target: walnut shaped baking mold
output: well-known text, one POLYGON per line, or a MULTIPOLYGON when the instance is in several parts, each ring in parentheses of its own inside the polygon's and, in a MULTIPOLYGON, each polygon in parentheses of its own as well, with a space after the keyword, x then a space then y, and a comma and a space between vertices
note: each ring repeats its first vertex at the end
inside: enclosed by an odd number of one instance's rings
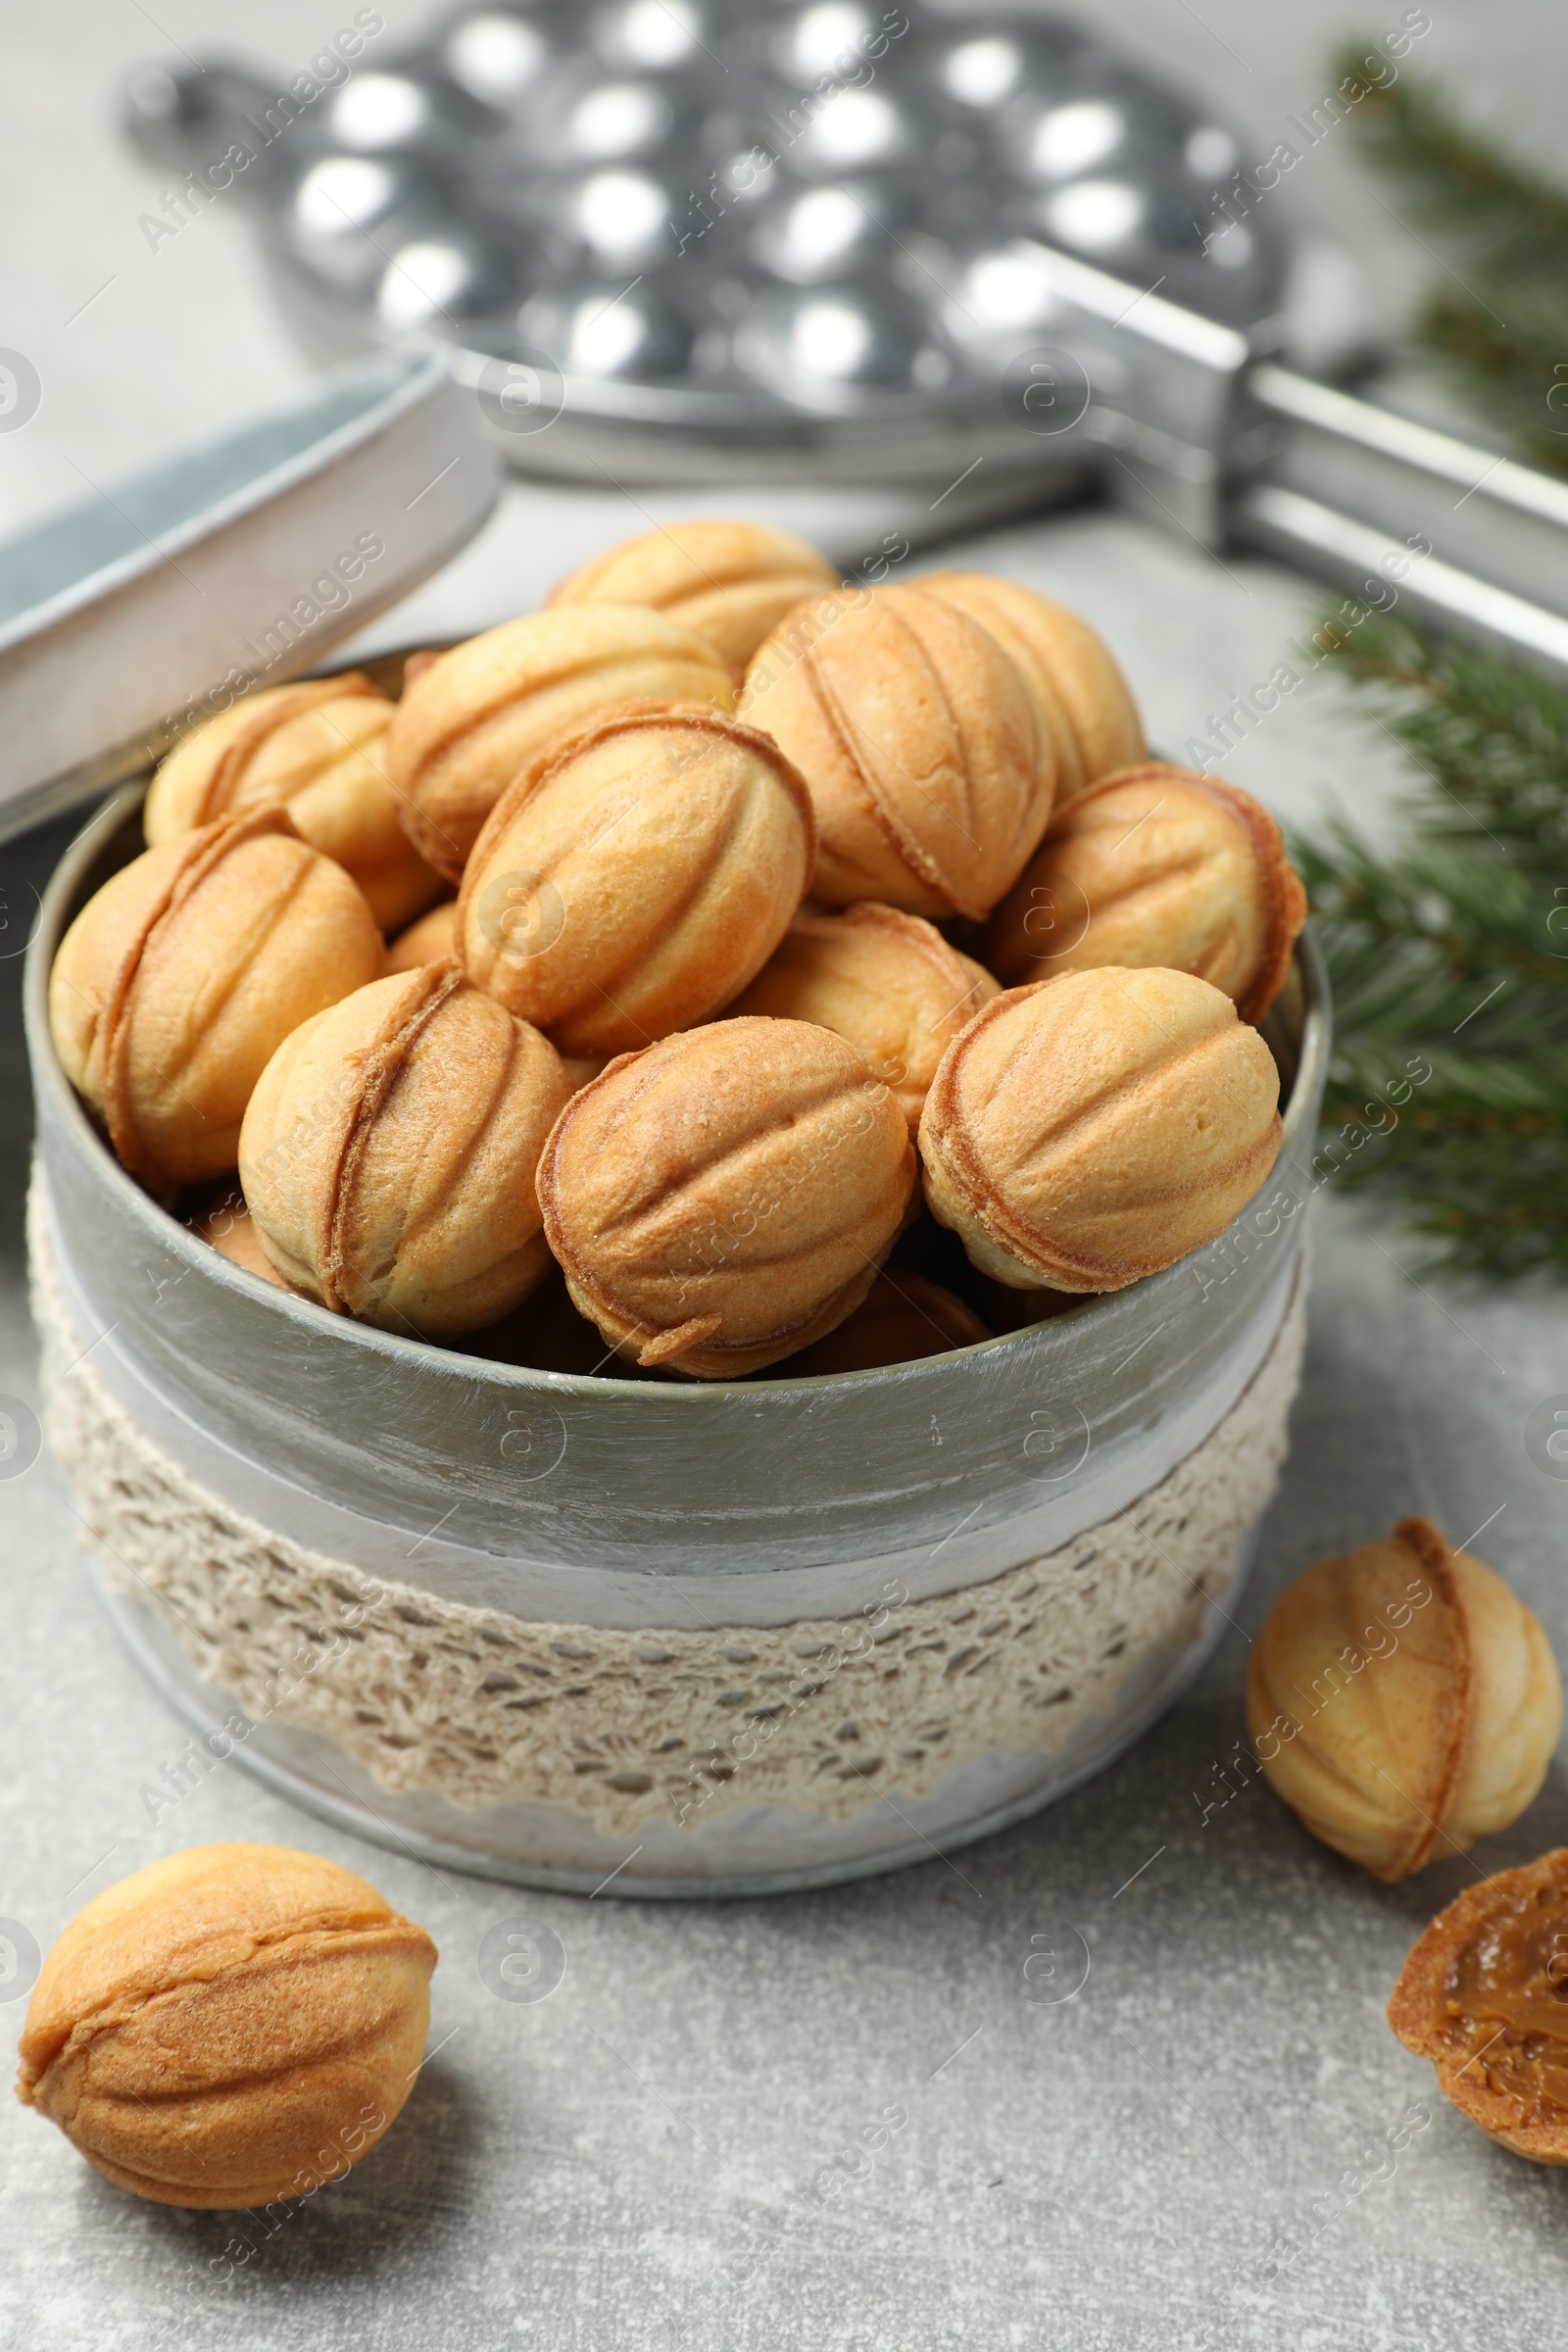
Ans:
POLYGON ((19 2098, 57 2124, 81 2154, 115 2184, 159 2203, 226 2212, 309 2194, 367 2156, 400 2113, 422 2060, 436 1949, 426 1932, 396 1913, 372 1886, 341 1867, 309 1853, 263 1844, 223 1843, 185 1849, 133 1874, 91 1900, 63 1931, 34 1984, 20 2046, 19 2098))
POLYGON ((1118 1290, 1217 1238, 1274 1166, 1281 1143, 1277 1066, 1258 1033, 1239 1022, 1231 1001, 1200 979, 1166 970, 1103 967, 1003 993, 986 1005, 943 1054, 918 1129, 928 1201, 937 1219, 956 1230, 977 1268, 1013 1288, 1077 1293, 1118 1290))
POLYGON ((941 1054, 985 1002, 998 993, 997 983, 983 967, 952 947, 928 921, 872 902, 862 902, 834 914, 805 908, 796 916, 772 956, 729 1010, 736 1014, 759 1014, 815 1022, 850 1040, 893 1090, 914 1131, 941 1054))
POLYGON ((440 893, 442 879, 420 857, 399 824, 386 769, 386 737, 395 708, 359 672, 264 690, 243 698, 186 737, 164 760, 149 790, 143 816, 147 843, 154 847, 220 818, 272 806, 285 808, 302 838, 342 865, 360 885, 382 931, 398 930, 440 893))
POLYGON ((539 1163, 538 1186, 550 1247, 563 1267, 573 1302, 618 1352, 645 1366, 663 1364, 697 1378, 728 1378, 768 1365, 822 1338, 859 1304, 912 1206, 916 1165, 902 1109, 855 1048, 825 1029, 800 1021, 746 1017, 684 1032, 613 1062, 562 1112, 539 1163))
POLYGON ((771 735, 807 780, 821 842, 811 895, 834 906, 871 899, 922 915, 984 915, 1012 883, 1040 839, 1051 810, 1055 765, 1033 695, 1010 657, 978 621, 916 587, 849 590, 802 608, 762 645, 748 671, 740 708, 771 735))
POLYGON ((57 1054, 72 1084, 102 1117, 122 1164, 159 1193, 225 1173, 235 1165, 241 1121, 256 1082, 277 1046, 301 1023, 381 974, 383 947, 368 904, 345 870, 302 842, 286 813, 273 808, 203 827, 145 852, 106 882, 72 923, 56 956, 49 990, 50 1026, 57 1054))
POLYGON ((1281 1593, 1252 1647, 1247 1693, 1248 1727, 1269 1782, 1314 1835, 1384 1881, 1396 1881, 1512 1823, 1537 1794, 1560 1732, 1563 1702, 1556 1665, 1541 1624, 1498 1576, 1465 1552, 1455 1552, 1430 1521, 1410 1517, 1398 1523, 1393 1537, 1316 1563, 1281 1593))
POLYGON ((1102 637, 1069 608, 1010 580, 987 572, 940 571, 921 576, 920 587, 980 621, 1004 646, 1029 683, 1044 715, 1057 754, 1056 804, 1062 806, 1102 774, 1147 757, 1142 722, 1127 683, 1102 637))
POLYGON ((816 852, 811 805, 804 784, 772 740, 718 710, 701 706, 634 705, 599 713, 521 771, 494 808, 470 856, 457 908, 458 950, 471 977, 511 1010, 544 1030, 564 1054, 613 1055, 709 1019, 746 986, 782 937, 803 897, 816 852))
POLYGON ((456 885, 486 816, 509 784, 557 737, 600 710, 631 701, 697 703, 732 710, 735 693, 729 669, 707 640, 646 606, 595 604, 559 607, 500 625, 438 656, 408 684, 388 734, 388 762, 400 821, 416 849, 439 873, 456 885))
POLYGON ((1278 826, 1256 800, 1220 779, 1162 762, 1151 762, 1099 779, 1056 813, 1039 850, 991 919, 983 944, 988 964, 1007 986, 1103 964, 1163 966, 1202 978, 1234 1000, 1242 1020, 1257 1024, 1281 990, 1306 911, 1305 892, 1286 854, 1278 826))
POLYGON ((240 1180, 264 1250, 286 1283, 333 1310, 407 1335, 444 1340, 505 1316, 541 1280, 549 1265, 533 1180, 540 1151, 572 1084, 550 1043, 469 983, 454 960, 383 978, 290 1035, 268 1065, 253 1096, 240 1140, 240 1180))
POLYGON ((791 533, 743 520, 702 517, 667 524, 617 545, 565 577, 551 593, 550 607, 612 603, 642 605, 659 610, 710 644, 739 682, 760 644, 799 602, 839 585, 838 574, 815 550, 791 533))
POLYGON ((1468 1887, 1431 1923, 1410 1950, 1388 2005, 1388 2022, 1405 2046, 1434 2063, 1443 2095, 1499 2144, 1537 2163, 1568 2166, 1568 1849, 1557 1847, 1529 1865, 1508 1869, 1468 1887))

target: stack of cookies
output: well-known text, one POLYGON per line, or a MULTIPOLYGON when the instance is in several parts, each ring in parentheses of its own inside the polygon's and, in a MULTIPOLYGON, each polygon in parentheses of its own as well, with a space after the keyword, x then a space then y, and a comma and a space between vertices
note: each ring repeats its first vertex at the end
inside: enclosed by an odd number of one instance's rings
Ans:
POLYGON ((357 674, 255 693, 186 739, 162 766, 146 800, 147 850, 86 905, 59 950, 50 1002, 57 1053, 125 1167, 237 1262, 328 1309, 417 1339, 554 1369, 701 1379, 853 1370, 945 1350, 1152 1274, 1217 1236, 1263 1182, 1279 1151, 1278 1070, 1256 1028, 1285 980, 1305 903, 1272 818, 1241 790, 1149 758, 1135 705, 1105 644, 1067 609, 1003 578, 948 571, 876 588, 845 583, 803 542, 748 523, 704 520, 650 532, 562 582, 546 609, 408 663, 397 703, 357 674))

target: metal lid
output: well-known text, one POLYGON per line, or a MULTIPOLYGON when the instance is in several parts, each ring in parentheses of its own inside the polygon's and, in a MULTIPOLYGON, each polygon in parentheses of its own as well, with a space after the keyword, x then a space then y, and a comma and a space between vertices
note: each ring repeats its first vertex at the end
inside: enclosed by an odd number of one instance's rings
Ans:
POLYGON ((147 765, 187 728, 256 688, 280 683, 315 666, 330 648, 416 587, 470 539, 494 510, 500 481, 474 400, 452 382, 445 354, 389 353, 325 373, 302 394, 94 489, 91 495, 0 542, 0 839, 6 839, 147 765))

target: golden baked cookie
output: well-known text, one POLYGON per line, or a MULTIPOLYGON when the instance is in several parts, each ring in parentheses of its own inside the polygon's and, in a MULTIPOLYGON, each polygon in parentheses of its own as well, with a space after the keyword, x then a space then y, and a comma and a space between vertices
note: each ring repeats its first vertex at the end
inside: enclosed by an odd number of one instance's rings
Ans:
POLYGON ((417 850, 449 882, 458 883, 481 826, 502 793, 555 739, 608 707, 646 700, 735 708, 731 672, 708 641, 663 614, 638 604, 562 606, 502 624, 439 656, 408 685, 388 733, 388 760, 400 821, 417 850))
POLYGON ((237 1186, 231 1188, 190 1222, 190 1229, 230 1262, 279 1288, 288 1288, 267 1255, 254 1221, 237 1186))
POLYGON ((226 1173, 235 1166, 240 1124, 254 1085, 277 1046, 301 1023, 381 974, 382 942, 365 897, 341 866, 304 844, 281 808, 268 808, 200 828, 147 851, 104 884, 71 925, 56 956, 49 991, 51 1034, 66 1075, 104 1121, 121 1163, 158 1192, 226 1173))
POLYGON ((442 1339, 481 1327, 509 1312, 549 1268, 533 1180, 540 1150, 572 1085, 550 1043, 469 983, 454 960, 384 978, 293 1032, 274 1055, 256 1086, 240 1139, 240 1180, 264 1248, 285 1282, 332 1310, 407 1335, 442 1339))
POLYGON ((1468 1887, 1432 1922, 1410 1949, 1388 2005, 1388 2022, 1405 2046, 1434 2063, 1443 2095, 1496 2142, 1534 2162, 1550 2166, 1568 2165, 1568 1849, 1558 1847, 1526 1866, 1508 1869, 1468 1887))
POLYGON ((338 676, 251 693, 184 738, 163 761, 148 792, 144 812, 145 839, 152 848, 219 819, 265 808, 285 808, 302 839, 345 867, 360 886, 381 930, 398 930, 439 894, 441 879, 416 853, 397 819, 385 763, 386 735, 395 709, 361 673, 338 676))
POLYGON ((438 1959, 432 1939, 355 1874, 313 1854, 265 1844, 223 1843, 185 1849, 131 1875, 90 1901, 60 1935, 33 1987, 20 2047, 19 2097, 57 2124, 82 2155, 114 2183, 160 2203, 226 2212, 309 2194, 359 2162, 382 2137, 406 2101, 421 2061, 429 2021, 429 1979, 438 1959))
POLYGON ((917 1127, 927 1089, 946 1046, 999 988, 989 972, 956 951, 924 919, 869 901, 833 914, 802 908, 767 962, 729 1009, 733 1015, 757 1014, 817 1022, 855 1045, 899 1100, 912 1132, 917 1127))
POLYGON ((1050 725, 1059 753, 1055 804, 1061 808, 1099 776, 1148 757, 1141 718, 1121 671, 1100 635, 1072 610, 1017 583, 991 574, 940 570, 920 577, 919 587, 973 616, 994 634, 1029 680, 1050 725))
POLYGON ((573 1302, 618 1352, 643 1365, 666 1364, 692 1377, 718 1379, 758 1369, 819 1340, 858 1304, 911 1208, 916 1165, 904 1116, 892 1095, 849 1043, 813 1024, 755 1017, 711 1023, 615 1060, 562 1112, 539 1163, 538 1186, 549 1245, 563 1268, 573 1302))
POLYGON ((811 806, 804 784, 772 740, 716 710, 701 706, 634 705, 599 713, 521 771, 493 808, 470 857, 457 907, 458 950, 470 976, 510 1010, 544 1030, 564 1054, 612 1056, 709 1019, 746 986, 782 937, 804 895, 816 850, 811 806))
POLYGON ((712 645, 738 683, 759 645, 800 601, 839 585, 838 574, 816 551, 791 533, 743 520, 701 517, 664 525, 617 545, 571 573, 551 592, 549 607, 611 603, 645 605, 663 612, 712 645))
POLYGON ((1252 1647, 1247 1692, 1248 1728, 1269 1782, 1313 1835, 1390 1883, 1469 1847, 1477 1838, 1509 1826, 1538 1793, 1562 1728, 1562 1692, 1551 1648, 1536 1616, 1488 1566, 1449 1545, 1429 1520, 1408 1517, 1390 1538, 1314 1564, 1280 1594, 1252 1647))
POLYGON ((921 1359, 980 1343, 993 1336, 977 1315, 952 1292, 921 1275, 900 1268, 897 1272, 880 1271, 862 1302, 827 1336, 788 1359, 778 1368, 781 1376, 801 1378, 885 1367, 921 1359))
POLYGON ((392 972, 415 970, 424 963, 442 960, 456 953, 457 903, 455 899, 447 899, 424 914, 389 942, 386 954, 386 970, 392 972))
POLYGON ((1102 776, 1056 813, 1040 848, 990 921, 984 942, 987 960, 1006 986, 1104 964, 1162 966, 1201 977, 1233 999, 1243 1020, 1256 1025, 1280 992, 1306 913, 1305 891, 1288 859, 1278 825, 1256 799, 1219 778, 1158 761, 1102 776))
POLYGON ((812 896, 833 906, 870 899, 921 915, 985 915, 1010 886, 1037 845, 1051 811, 1054 770, 1033 694, 1008 655, 980 623, 918 587, 847 590, 802 609, 762 645, 749 669, 740 707, 746 717, 771 734, 805 778, 815 808, 820 844, 812 896))
POLYGON ((944 1053, 918 1130, 928 1202, 937 1218, 956 1231, 975 1266, 1009 1286, 1083 1293, 1118 1290, 1215 1239, 1257 1190, 1274 1164, 1281 1143, 1277 1066, 1256 1031, 1239 1022, 1231 1001, 1203 981, 1172 971, 1104 967, 1004 993, 993 1000, 944 1053))

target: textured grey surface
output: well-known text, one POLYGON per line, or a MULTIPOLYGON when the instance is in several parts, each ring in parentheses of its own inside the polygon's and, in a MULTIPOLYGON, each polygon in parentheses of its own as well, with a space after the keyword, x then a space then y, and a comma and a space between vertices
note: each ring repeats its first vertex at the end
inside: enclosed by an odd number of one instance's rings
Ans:
MULTIPOLYGON (((1457 1861, 1386 1890, 1309 1841, 1261 1784, 1225 1795, 1218 1772, 1239 1738, 1247 1642, 1275 1591, 1310 1560, 1424 1509, 1512 1579, 1568 1653, 1564 1486, 1542 1475, 1522 1443, 1531 1408, 1568 1386, 1561 1293, 1413 1284, 1410 1248, 1386 1225, 1328 1197, 1319 1206, 1310 1357, 1287 1473, 1247 1600, 1200 1683, 1149 1740, 1100 1781, 1026 1828, 895 1879, 788 1901, 661 1908, 507 1894, 324 1830, 224 1765, 152 1819, 145 1798, 187 1736, 116 1646, 91 1599, 62 1479, 48 1459, 0 1487, 0 1910, 46 1945, 87 1894, 170 1849, 221 1836, 299 1842, 343 1858, 432 1930, 441 1947, 429 2060, 400 2124, 365 2167, 276 2227, 144 2207, 104 2183, 38 2119, 0 2103, 0 2341, 36 2351, 545 2345, 565 2352, 1031 2345, 1079 2352, 1239 2352, 1246 2346, 1545 2351, 1563 2342, 1567 2180, 1495 2150, 1435 2097, 1430 2072, 1393 2041, 1381 2008, 1408 1940, 1471 1874, 1457 1861), (479 1975, 480 1936, 509 1920, 561 1939, 565 1973, 543 2003, 502 2001, 479 1975), (1412 2104, 1430 2118, 1390 2153, 1412 2104)), ((32 427, 0 443, 0 496, 13 514, 216 414, 294 379, 235 227, 196 222, 138 286, 110 290, 44 368, 47 404, 32 427)), ((1266 675, 1311 600, 1264 564, 1213 565, 1126 522, 1073 515, 966 550, 1076 598, 1123 652, 1159 740, 1179 749, 1225 694, 1266 675)), ((160 42, 144 12, 105 0, 64 22, 13 4, 12 164, 55 195, 9 265, 23 307, 57 322, 118 265, 116 205, 132 221, 148 175, 95 149, 114 72, 160 42)), ((1178 11, 1147 1, 1114 12, 1169 59, 1216 75, 1261 130, 1316 79, 1330 10, 1286 17, 1258 0, 1178 11)), ((1335 800, 1376 818, 1394 769, 1318 681, 1295 694, 1224 768, 1292 815, 1335 800)), ((495 616, 590 542, 641 527, 633 511, 523 498, 423 613, 459 626, 495 616)), ((1537 120, 1562 65, 1561 23, 1519 5, 1440 11, 1432 62, 1478 67, 1480 103, 1537 120)), ((37 1400, 19 1252, 26 1125, 12 961, 0 961, 0 1392, 37 1400)), ((330 20, 302 1, 256 13, 190 3, 156 12, 178 42, 305 53, 330 20)), ((1568 1838, 1568 1785, 1559 1761, 1535 1808, 1475 1859, 1495 1868, 1568 1838)), ((8 956, 63 834, 0 853, 8 956)), ((1291 199, 1352 225, 1358 214, 1330 156, 1291 199)))

